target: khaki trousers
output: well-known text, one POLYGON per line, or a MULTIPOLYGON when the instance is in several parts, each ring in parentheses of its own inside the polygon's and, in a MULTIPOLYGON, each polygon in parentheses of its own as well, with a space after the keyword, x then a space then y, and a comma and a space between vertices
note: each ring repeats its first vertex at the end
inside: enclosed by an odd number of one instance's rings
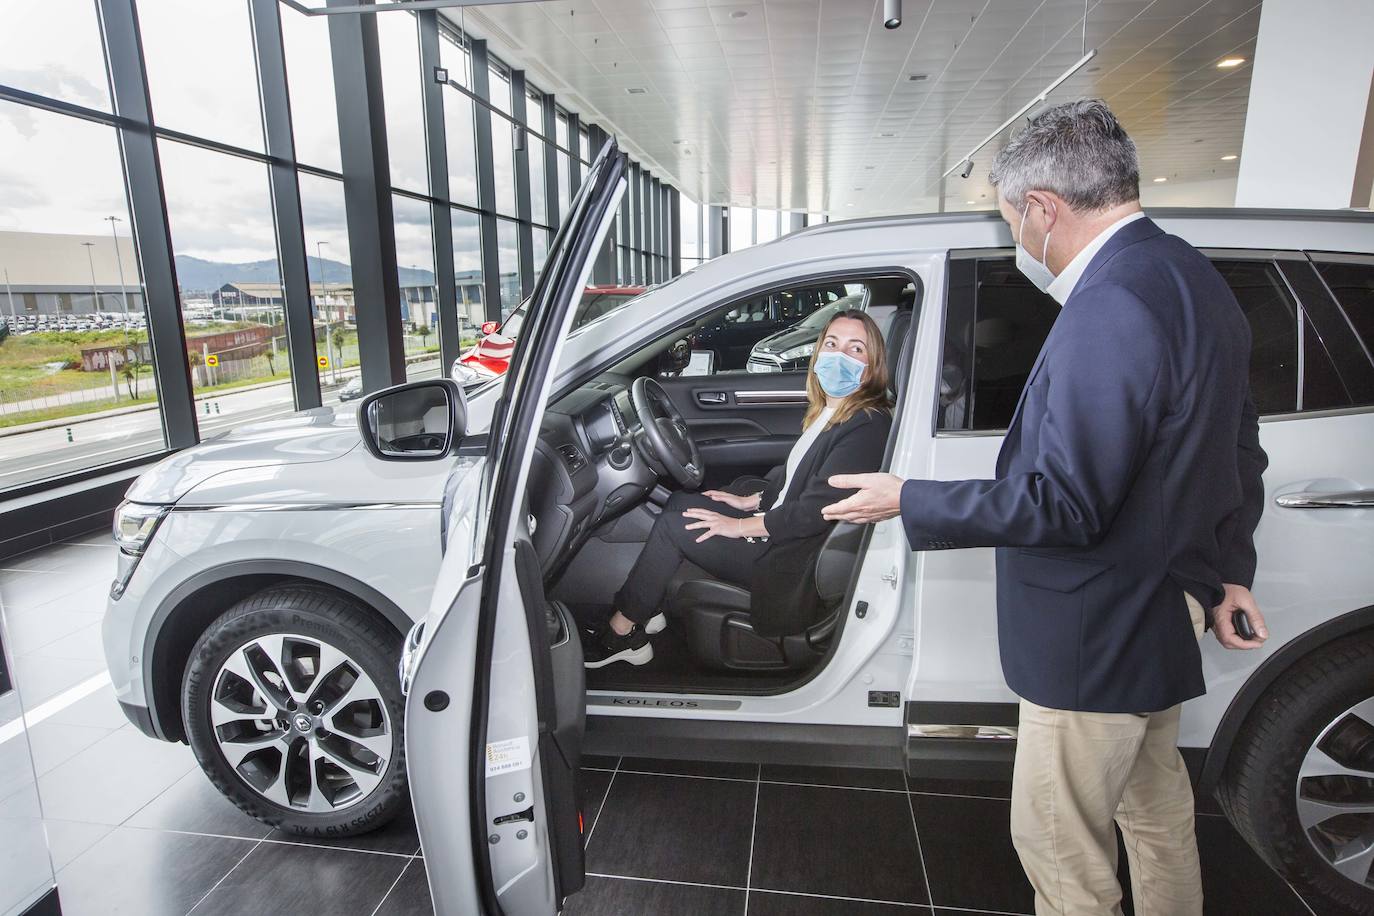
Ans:
MULTIPOLYGON (((1055 710, 1022 700, 1012 793, 1011 824, 1012 840, 1035 893, 1036 916, 1119 916, 1122 892, 1117 877, 1117 847, 1113 822, 1120 827, 1128 855, 1135 913, 1139 916, 1201 916, 1204 907, 1195 832, 1193 791, 1178 745, 1180 706, 1149 714, 1110 714, 1055 710)), ((1196 633, 1201 637, 1204 617, 1200 604, 1188 596, 1196 633)))

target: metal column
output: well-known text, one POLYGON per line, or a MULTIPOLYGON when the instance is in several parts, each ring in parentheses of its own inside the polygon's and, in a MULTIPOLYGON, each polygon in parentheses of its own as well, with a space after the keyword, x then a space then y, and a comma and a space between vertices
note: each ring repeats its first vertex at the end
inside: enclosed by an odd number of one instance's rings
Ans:
POLYGON ((533 291, 535 272, 533 254, 532 207, 529 174, 528 146, 531 140, 525 126, 527 122, 526 83, 524 71, 511 69, 510 78, 512 109, 515 124, 512 129, 520 132, 524 141, 514 150, 514 175, 519 246, 518 259, 522 297, 528 297, 533 291))
POLYGON ((283 292, 284 313, 291 381, 297 409, 307 409, 321 405, 311 290, 308 272, 308 256, 304 235, 280 17, 278 0, 251 0, 250 10, 258 63, 269 174, 283 292))
POLYGON ((111 77, 115 113, 137 125, 117 129, 130 201, 133 233, 143 270, 146 315, 159 395, 160 410, 167 446, 174 449, 190 446, 198 441, 194 396, 179 305, 179 294, 156 140, 153 132, 151 107, 134 0, 104 0, 99 4, 111 77))
MULTIPOLYGON (((499 248, 497 224, 495 213, 494 161, 492 138, 492 112, 481 105, 476 107, 475 128, 476 159, 479 206, 482 211, 479 218, 483 272, 484 318, 489 321, 499 321, 502 315, 499 248)), ((488 51, 485 40, 470 39, 470 50, 472 65, 472 91, 484 102, 490 103, 488 51)))
POLYGON ((423 104, 430 194, 433 199, 430 204, 438 316, 441 366, 444 374, 459 356, 461 348, 461 332, 458 314, 458 298, 453 255, 452 214, 447 201, 450 197, 443 95, 445 86, 436 79, 435 71, 440 65, 440 41, 437 11, 427 10, 418 13, 423 104))
MULTIPOLYGON (((373 391, 405 381, 406 375, 394 223, 376 13, 328 16, 345 194, 345 204, 352 268, 357 335, 364 391, 373 391)), ((354 5, 353 0, 326 0, 329 7, 354 5)))
POLYGON ((580 157, 580 119, 577 114, 569 112, 567 116, 568 129, 569 165, 569 195, 570 201, 576 194, 582 183, 582 167, 580 157))
POLYGON ((706 258, 714 258, 728 252, 729 246, 728 206, 708 205, 706 209, 706 236, 703 240, 706 244, 706 258))
POLYGON ((668 187, 668 199, 669 221, 668 225, 669 237, 669 277, 676 277, 682 273, 681 194, 676 187, 668 187))
POLYGON ((559 195, 556 138, 557 115, 555 95, 545 93, 542 99, 543 120, 542 131, 545 138, 545 172, 547 215, 549 225, 556 230, 559 226, 562 216, 559 195))
MULTIPOLYGON (((613 223, 602 249, 597 255, 593 267, 592 281, 597 284, 616 284, 616 257, 618 240, 615 223, 613 223)), ((590 124, 588 128, 593 157, 597 155, 608 139, 607 133, 598 125, 590 124)))

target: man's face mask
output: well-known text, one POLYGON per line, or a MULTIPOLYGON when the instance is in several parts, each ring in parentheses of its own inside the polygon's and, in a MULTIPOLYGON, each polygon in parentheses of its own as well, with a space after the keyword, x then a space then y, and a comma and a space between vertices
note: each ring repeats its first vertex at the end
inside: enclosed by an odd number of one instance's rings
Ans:
POLYGON ((1015 262, 1018 269, 1042 292, 1047 292, 1055 277, 1046 265, 1047 254, 1050 232, 1046 231, 1041 257, 1037 260, 1026 250, 1021 241, 1024 234, 1026 220, 1031 202, 1028 200, 1021 214, 1022 218, 1018 231, 1015 262))

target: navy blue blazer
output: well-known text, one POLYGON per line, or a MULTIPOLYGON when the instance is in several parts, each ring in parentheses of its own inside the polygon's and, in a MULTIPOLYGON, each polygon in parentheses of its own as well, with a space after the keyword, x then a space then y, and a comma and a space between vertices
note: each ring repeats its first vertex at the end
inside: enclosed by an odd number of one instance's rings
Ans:
POLYGON ((1220 602, 1223 582, 1251 586, 1256 566, 1253 533, 1263 509, 1262 473, 1266 465, 1248 382, 1251 337, 1247 321, 1226 283, 1202 253, 1144 218, 1121 227, 1090 262, 1045 341, 1009 427, 993 480, 906 481, 901 493, 901 515, 913 550, 996 546, 1000 653, 1007 683, 1019 696, 1044 706, 1069 710, 1141 713, 1162 710, 1206 692, 1200 655, 1184 596, 1185 590, 1208 608, 1220 602))

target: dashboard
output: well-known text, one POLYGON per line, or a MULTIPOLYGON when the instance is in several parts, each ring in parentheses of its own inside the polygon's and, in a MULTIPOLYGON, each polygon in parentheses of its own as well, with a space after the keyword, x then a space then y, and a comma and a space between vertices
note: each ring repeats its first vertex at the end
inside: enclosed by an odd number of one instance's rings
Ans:
POLYGON ((642 433, 629 393, 631 378, 607 373, 586 383, 546 410, 534 456, 527 495, 532 537, 545 577, 562 569, 594 529, 641 503, 658 482, 658 475, 647 465, 633 440, 642 433))

